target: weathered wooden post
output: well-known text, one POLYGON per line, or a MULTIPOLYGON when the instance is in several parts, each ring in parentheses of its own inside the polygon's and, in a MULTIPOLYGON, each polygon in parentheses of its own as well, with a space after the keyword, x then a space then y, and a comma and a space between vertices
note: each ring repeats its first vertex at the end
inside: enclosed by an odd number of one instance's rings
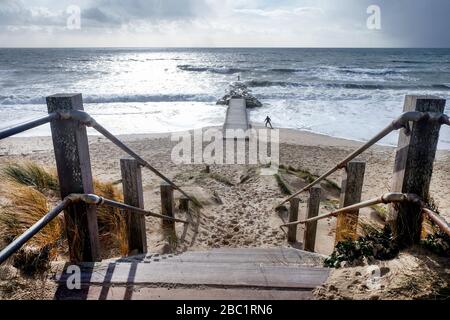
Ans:
MULTIPOLYGON (((340 200, 340 208, 357 203, 361 201, 361 197, 365 170, 365 162, 361 161, 352 161, 347 164, 342 177, 340 200)), ((336 227, 336 234, 335 243, 346 240, 355 240, 357 237, 357 230, 359 210, 355 210, 349 212, 341 213, 337 216, 336 227)))
MULTIPOLYGON (((309 191, 309 198, 307 204, 306 219, 312 218, 318 216, 320 207, 321 191, 321 186, 313 186, 309 191)), ((315 244, 317 225, 317 221, 316 221, 306 223, 305 228, 303 246, 304 250, 314 252, 315 250, 315 244)))
MULTIPOLYGON (((440 125, 441 124, 424 119, 420 121, 411 123, 409 130, 402 129, 399 135, 398 146, 396 152, 391 192, 415 193, 425 201, 429 201, 429 190, 433 167, 439 137, 440 125)), ((402 246, 408 246, 420 241, 421 222, 422 218, 421 211, 418 205, 410 203, 402 203, 390 207, 389 222, 397 239, 402 246)), ((406 95, 404 105, 404 112, 412 111, 442 113, 444 112, 446 100, 437 97, 429 96, 422 96, 406 95)))
POLYGON ((179 210, 182 212, 188 212, 189 210, 189 198, 183 195, 182 195, 179 200, 179 210))
MULTIPOLYGON (((161 214, 171 217, 174 217, 174 208, 173 191, 173 187, 169 184, 165 182, 164 182, 160 184, 161 200, 161 214)), ((163 225, 163 229, 168 232, 175 232, 175 225, 174 221, 165 220, 164 219, 162 223, 163 225)))
MULTIPOLYGON (((137 160, 130 158, 121 158, 120 160, 122 180, 124 200, 126 204, 143 209, 144 205, 142 181, 141 168, 137 160)), ((127 226, 129 254, 139 254, 147 252, 147 243, 145 221, 145 216, 131 212, 127 212, 127 226)))
MULTIPOLYGON (((85 126, 74 120, 58 120, 51 121, 51 129, 61 197, 64 198, 72 193, 93 193, 93 185, 89 152, 88 140, 85 126)), ((64 213, 69 249, 70 259, 75 262, 86 261, 96 261, 99 257, 99 243, 97 219, 95 206, 87 205, 83 203, 77 203, 69 206, 64 213)), ((48 113, 59 111, 83 110, 82 94, 58 94, 46 97, 48 113)))
MULTIPOLYGON (((298 220, 299 203, 300 199, 297 197, 295 197, 290 200, 289 217, 289 222, 293 222, 298 220)), ((294 243, 297 239, 297 225, 292 225, 288 226, 288 232, 287 236, 288 242, 294 243)))

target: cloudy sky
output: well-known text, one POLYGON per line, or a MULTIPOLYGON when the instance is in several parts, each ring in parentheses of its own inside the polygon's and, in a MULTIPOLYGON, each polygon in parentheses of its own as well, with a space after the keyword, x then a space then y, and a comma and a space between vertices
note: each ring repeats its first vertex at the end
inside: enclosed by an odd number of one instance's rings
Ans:
POLYGON ((83 46, 104 47, 129 47, 189 47, 193 46, 208 47, 372 47, 450 47, 450 0, 126 0, 0 0, 0 47, 74 47, 83 46), (380 29, 368 28, 367 21, 373 15, 366 10, 373 4, 380 8, 380 29), (76 10, 80 10, 80 24, 78 29, 76 10))

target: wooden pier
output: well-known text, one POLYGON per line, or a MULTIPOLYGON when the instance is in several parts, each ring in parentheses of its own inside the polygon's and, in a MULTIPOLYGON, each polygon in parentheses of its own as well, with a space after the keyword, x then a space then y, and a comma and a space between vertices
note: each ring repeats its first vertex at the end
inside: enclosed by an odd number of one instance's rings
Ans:
POLYGON ((246 107, 246 103, 245 99, 241 98, 234 98, 230 99, 226 115, 225 121, 223 126, 224 136, 225 139, 229 139, 240 138, 236 136, 236 130, 242 130, 243 133, 250 128, 248 118, 246 107), (228 131, 228 135, 226 130, 232 130, 228 131))

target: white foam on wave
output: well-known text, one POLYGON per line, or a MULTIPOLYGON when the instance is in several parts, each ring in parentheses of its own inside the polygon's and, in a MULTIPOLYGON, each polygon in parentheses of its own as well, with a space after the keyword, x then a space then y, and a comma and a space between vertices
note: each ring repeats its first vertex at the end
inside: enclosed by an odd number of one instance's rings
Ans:
MULTIPOLYGON (((215 105, 215 103, 191 102, 149 102, 137 104, 133 103, 84 104, 85 110, 95 118, 97 122, 114 134, 118 135, 123 134, 134 134, 157 133, 171 132, 188 130, 208 126, 215 126, 222 125, 226 110, 225 106, 215 105)), ((16 110, 20 110, 20 117, 2 117, 4 113, 0 107, 0 117, 5 120, 0 127, 7 128, 25 120, 29 120, 46 115, 46 107, 41 105, 29 106, 21 106, 16 110)), ((19 134, 18 136, 47 136, 51 135, 49 125, 45 125, 19 134)), ((88 134, 93 135, 99 135, 95 130, 88 128, 88 134)))

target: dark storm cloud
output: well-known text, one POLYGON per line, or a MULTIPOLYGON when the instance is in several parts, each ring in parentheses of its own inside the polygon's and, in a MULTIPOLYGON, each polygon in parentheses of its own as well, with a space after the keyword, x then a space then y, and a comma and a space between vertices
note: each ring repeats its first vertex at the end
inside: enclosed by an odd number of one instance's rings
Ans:
POLYGON ((384 27, 389 34, 394 38, 403 38, 407 40, 411 46, 428 47, 450 47, 450 0, 416 0, 410 1, 405 0, 391 1, 385 0, 379 2, 382 9, 382 15, 384 15, 384 27))
POLYGON ((328 12, 330 17, 335 17, 344 24, 349 24, 359 21, 363 21, 368 16, 366 12, 367 7, 371 5, 378 5, 381 10, 382 29, 378 32, 395 42, 390 45, 396 46, 395 39, 400 43, 405 43, 409 46, 424 47, 450 47, 450 0, 339 0, 341 1, 328 0, 335 2, 339 2, 339 5, 332 6, 328 12))

